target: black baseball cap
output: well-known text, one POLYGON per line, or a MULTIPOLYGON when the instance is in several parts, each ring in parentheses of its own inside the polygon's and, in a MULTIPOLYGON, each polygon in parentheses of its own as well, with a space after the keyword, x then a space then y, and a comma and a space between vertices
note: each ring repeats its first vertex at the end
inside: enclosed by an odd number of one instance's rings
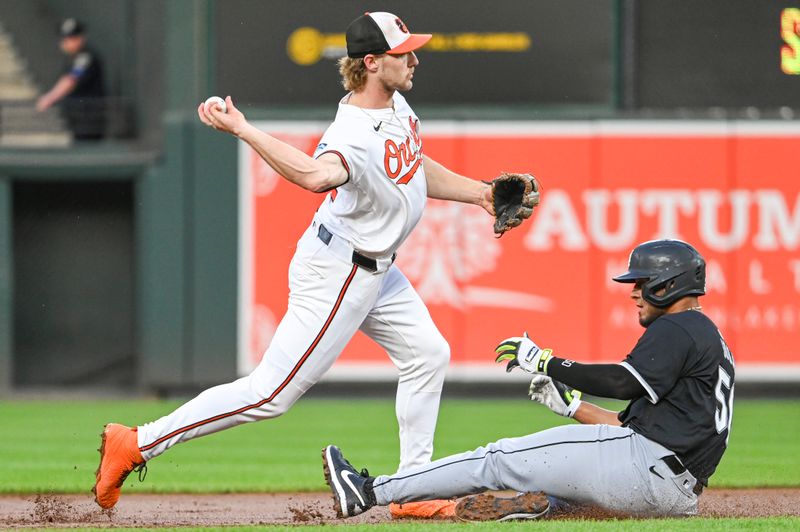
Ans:
POLYGON ((62 21, 59 26, 59 34, 63 37, 67 37, 80 35, 84 34, 85 30, 85 26, 81 22, 74 18, 67 18, 62 21))
POLYGON ((427 43, 431 38, 432 34, 411 34, 400 18, 390 12, 368 12, 353 21, 346 29, 347 56, 353 58, 362 58, 369 54, 381 54, 386 53, 400 55, 418 49, 427 43))

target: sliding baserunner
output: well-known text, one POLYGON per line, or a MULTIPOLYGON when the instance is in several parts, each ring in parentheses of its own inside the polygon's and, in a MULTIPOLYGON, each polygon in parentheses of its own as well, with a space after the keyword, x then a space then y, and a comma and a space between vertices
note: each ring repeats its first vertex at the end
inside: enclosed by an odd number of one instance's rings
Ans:
POLYGON ((468 520, 534 518, 546 514, 553 500, 569 505, 588 505, 630 515, 688 516, 697 513, 698 498, 717 466, 727 446, 732 416, 735 372, 733 356, 717 327, 702 311, 697 298, 705 294, 705 261, 691 245, 677 240, 661 240, 642 243, 630 254, 628 271, 613 280, 633 284, 631 297, 638 309, 638 321, 646 330, 631 352, 620 364, 584 364, 555 357, 550 349, 540 349, 528 336, 508 338, 497 347, 497 361, 508 361, 507 370, 519 367, 535 375, 530 386, 530 397, 556 413, 579 421, 581 425, 561 426, 523 437, 503 439, 466 453, 450 456, 391 475, 371 476, 365 471, 359 474, 333 445, 323 450, 324 470, 340 516, 355 516, 373 506, 399 502, 460 497, 489 490, 515 490, 525 495, 505 499, 486 494, 463 498, 454 509, 457 516, 468 520), (613 412, 581 400, 576 388, 597 396, 631 400, 623 412, 613 412))

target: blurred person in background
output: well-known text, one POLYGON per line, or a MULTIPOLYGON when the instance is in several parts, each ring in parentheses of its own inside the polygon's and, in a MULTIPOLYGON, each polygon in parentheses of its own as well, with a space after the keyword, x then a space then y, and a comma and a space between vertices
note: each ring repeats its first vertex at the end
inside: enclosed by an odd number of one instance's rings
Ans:
POLYGON ((84 24, 74 18, 67 18, 59 25, 60 47, 67 59, 62 74, 50 90, 38 99, 36 105, 37 110, 42 112, 57 104, 61 107, 64 116, 75 140, 96 140, 104 137, 105 127, 105 92, 102 63, 98 55, 87 43, 86 30, 84 24))

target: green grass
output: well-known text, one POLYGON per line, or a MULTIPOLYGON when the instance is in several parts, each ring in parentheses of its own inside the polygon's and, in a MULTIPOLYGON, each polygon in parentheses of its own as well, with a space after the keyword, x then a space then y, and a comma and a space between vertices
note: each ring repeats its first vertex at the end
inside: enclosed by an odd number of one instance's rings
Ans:
MULTIPOLYGON (((146 483, 128 482, 127 492, 261 492, 326 490, 321 470, 320 449, 331 442, 341 446, 355 466, 368 466, 374 475, 396 470, 398 452, 397 429, 392 400, 330 400, 308 399, 300 401, 286 416, 273 420, 250 424, 177 446, 151 462, 146 483)), ((85 493, 91 487, 98 458, 99 433, 105 421, 140 424, 170 412, 179 402, 139 401, 57 401, 5 402, 0 405, 0 493, 85 493)), ((749 401, 739 400, 736 405, 730 446, 710 484, 714 487, 800 486, 800 423, 800 401, 749 401)), ((523 435, 561 423, 571 423, 524 399, 479 401, 449 400, 442 403, 437 433, 435 457, 464 451, 502 437, 523 435)), ((708 520, 708 527, 714 527, 725 520, 708 520)), ((677 531, 684 526, 681 521, 674 522, 677 531)), ((748 522, 737 520, 737 529, 748 522)))

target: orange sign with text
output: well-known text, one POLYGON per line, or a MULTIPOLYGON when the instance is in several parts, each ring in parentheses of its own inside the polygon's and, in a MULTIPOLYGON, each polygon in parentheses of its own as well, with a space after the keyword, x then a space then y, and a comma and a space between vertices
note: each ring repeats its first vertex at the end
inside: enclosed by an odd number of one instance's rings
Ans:
MULTIPOLYGON (((497 341, 527 331, 540 346, 553 348, 556 355, 587 361, 620 361, 641 335, 636 309, 628 297, 630 286, 615 283, 609 278, 625 270, 629 251, 640 242, 657 238, 680 238, 693 244, 708 260, 707 295, 700 299, 704 310, 719 325, 739 364, 800 365, 800 169, 800 128, 761 123, 752 127, 736 122, 706 124, 677 122, 627 123, 622 122, 516 123, 422 123, 424 153, 453 170, 478 179, 489 179, 502 171, 533 172, 543 185, 542 202, 530 220, 496 240, 489 215, 476 206, 430 200, 422 221, 398 253, 397 263, 418 290, 452 349, 452 364, 491 363, 497 341)), ((324 196, 310 193, 280 178, 244 144, 240 155, 243 231, 240 369, 245 372, 258 362, 286 308, 288 295, 287 268, 296 243, 324 196)), ((309 153, 315 148, 324 124, 262 123, 259 127, 309 153)), ((391 362, 378 346, 359 333, 342 355, 340 362, 391 362)))

